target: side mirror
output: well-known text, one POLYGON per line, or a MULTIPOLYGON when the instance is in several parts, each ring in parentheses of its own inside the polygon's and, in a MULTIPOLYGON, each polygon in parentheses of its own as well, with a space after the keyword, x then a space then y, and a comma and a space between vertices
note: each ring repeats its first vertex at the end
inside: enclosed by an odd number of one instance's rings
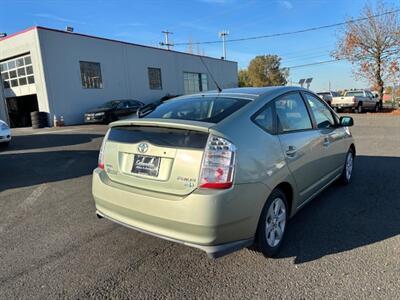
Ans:
POLYGON ((340 118, 340 124, 341 126, 345 126, 350 127, 348 126, 353 126, 354 124, 353 118, 348 116, 343 116, 341 117, 340 118))

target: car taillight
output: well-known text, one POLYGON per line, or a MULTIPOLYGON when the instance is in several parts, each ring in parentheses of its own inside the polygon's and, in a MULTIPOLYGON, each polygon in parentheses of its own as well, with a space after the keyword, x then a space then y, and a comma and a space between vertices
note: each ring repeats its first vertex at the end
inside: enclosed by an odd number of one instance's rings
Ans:
POLYGON ((98 166, 99 168, 104 170, 104 150, 109 133, 110 129, 109 129, 106 134, 104 138, 103 139, 101 147, 99 153, 98 162, 98 166))
POLYGON ((203 159, 200 182, 200 187, 203 188, 226 189, 232 187, 233 181, 236 147, 232 143, 223 138, 212 135, 210 135, 208 139, 203 159))

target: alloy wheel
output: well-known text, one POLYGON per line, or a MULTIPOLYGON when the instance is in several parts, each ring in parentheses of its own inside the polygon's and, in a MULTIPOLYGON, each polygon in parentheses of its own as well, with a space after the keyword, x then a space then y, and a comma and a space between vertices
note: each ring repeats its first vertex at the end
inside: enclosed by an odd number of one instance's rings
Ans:
POLYGON ((284 202, 281 198, 276 198, 271 204, 268 210, 266 218, 265 231, 266 241, 270 247, 276 247, 280 242, 282 240, 286 224, 286 210, 284 202))
POLYGON ((353 156, 351 152, 350 151, 347 155, 346 162, 346 179, 349 181, 351 179, 353 167, 353 156))

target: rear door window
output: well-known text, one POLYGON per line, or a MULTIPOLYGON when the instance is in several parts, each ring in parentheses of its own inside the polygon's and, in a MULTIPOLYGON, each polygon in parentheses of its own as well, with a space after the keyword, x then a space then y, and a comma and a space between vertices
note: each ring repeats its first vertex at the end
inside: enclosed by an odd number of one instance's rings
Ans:
POLYGON ((296 92, 297 93, 290 93, 282 96, 275 101, 275 108, 277 116, 278 125, 278 129, 280 133, 302 130, 312 129, 312 123, 305 104, 300 94, 296 92))
POLYGON ((363 97, 364 96, 364 92, 360 91, 350 91, 352 92, 348 92, 344 95, 350 97, 350 96, 354 96, 363 97))
POLYGON ((250 100, 224 97, 216 97, 198 96, 200 97, 181 98, 169 100, 161 104, 148 114, 143 117, 146 118, 155 118, 170 119, 187 120, 217 123, 238 110, 250 102, 250 100))

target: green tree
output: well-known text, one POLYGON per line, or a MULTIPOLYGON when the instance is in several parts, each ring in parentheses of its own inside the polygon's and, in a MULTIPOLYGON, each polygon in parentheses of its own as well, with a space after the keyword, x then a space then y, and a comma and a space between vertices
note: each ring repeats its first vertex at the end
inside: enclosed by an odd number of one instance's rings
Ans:
POLYGON ((289 70, 286 68, 281 68, 281 58, 276 55, 263 55, 257 56, 250 62, 247 72, 249 85, 254 87, 269 86, 285 85, 287 83, 287 79, 289 75, 289 70))
POLYGON ((238 79, 239 87, 246 87, 251 86, 249 82, 248 73, 249 72, 245 69, 240 69, 238 73, 238 79))

